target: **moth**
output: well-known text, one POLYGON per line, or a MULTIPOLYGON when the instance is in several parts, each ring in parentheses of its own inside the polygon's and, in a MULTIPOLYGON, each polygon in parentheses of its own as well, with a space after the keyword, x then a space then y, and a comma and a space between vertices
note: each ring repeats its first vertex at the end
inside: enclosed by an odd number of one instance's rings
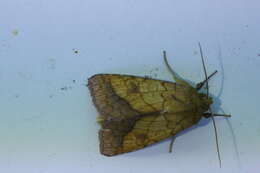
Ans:
POLYGON ((199 83, 194 87, 177 75, 170 66, 167 59, 165 50, 163 54, 164 61, 175 82, 166 81, 142 77, 128 75, 114 74, 96 74, 88 79, 88 85, 92 98, 94 104, 99 114, 97 120, 101 127, 99 131, 100 149, 101 154, 108 156, 113 156, 119 154, 138 150, 162 140, 174 136, 181 131, 190 127, 198 123, 203 117, 207 118, 212 117, 215 126, 215 122, 213 116, 224 116, 229 117, 229 115, 211 114, 210 105, 214 102, 208 93, 208 79, 218 71, 207 77, 201 46, 199 44, 205 75, 205 80, 199 83), (199 92, 206 85, 207 90, 206 94, 199 92))

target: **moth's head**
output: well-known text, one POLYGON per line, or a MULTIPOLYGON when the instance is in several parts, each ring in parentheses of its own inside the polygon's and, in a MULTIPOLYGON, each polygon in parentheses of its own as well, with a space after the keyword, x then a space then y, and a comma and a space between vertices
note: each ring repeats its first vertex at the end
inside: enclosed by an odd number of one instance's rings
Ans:
POLYGON ((208 96, 207 95, 203 93, 199 93, 200 100, 202 101, 202 105, 203 109, 208 110, 210 106, 213 102, 213 101, 212 97, 208 96))

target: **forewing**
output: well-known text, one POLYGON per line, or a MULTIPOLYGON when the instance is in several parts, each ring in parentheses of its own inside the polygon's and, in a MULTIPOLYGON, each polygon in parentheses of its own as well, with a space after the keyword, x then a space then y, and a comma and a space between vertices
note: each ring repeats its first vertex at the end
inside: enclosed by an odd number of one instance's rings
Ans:
POLYGON ((96 107, 100 114, 99 120, 102 127, 99 133, 100 139, 100 150, 102 154, 110 156, 139 149, 156 142, 169 137, 184 129, 189 127, 197 122, 201 116, 196 107, 193 103, 189 93, 190 89, 190 86, 177 85, 176 83, 169 82, 133 76, 121 75, 100 74, 94 76, 89 79, 89 87, 96 107))

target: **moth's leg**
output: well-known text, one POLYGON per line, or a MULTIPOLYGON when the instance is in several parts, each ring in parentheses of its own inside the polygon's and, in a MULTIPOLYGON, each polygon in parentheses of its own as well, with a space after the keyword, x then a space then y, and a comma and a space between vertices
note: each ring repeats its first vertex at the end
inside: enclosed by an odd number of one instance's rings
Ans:
POLYGON ((208 78, 201 82, 196 85, 196 89, 199 90, 203 87, 206 82, 214 75, 217 73, 217 70, 215 71, 209 76, 208 77, 208 78))
POLYGON ((206 118, 210 118, 213 114, 214 117, 217 116, 227 117, 231 117, 231 115, 223 114, 214 114, 209 113, 205 113, 202 115, 206 118))
POLYGON ((163 51, 163 55, 164 61, 167 67, 167 68, 172 75, 174 79, 176 82, 177 83, 185 85, 189 85, 186 81, 181 78, 171 67, 168 62, 166 54, 166 51, 163 51))
POLYGON ((169 148, 169 153, 172 153, 173 144, 176 138, 174 137, 176 136, 173 136, 170 143, 169 148))

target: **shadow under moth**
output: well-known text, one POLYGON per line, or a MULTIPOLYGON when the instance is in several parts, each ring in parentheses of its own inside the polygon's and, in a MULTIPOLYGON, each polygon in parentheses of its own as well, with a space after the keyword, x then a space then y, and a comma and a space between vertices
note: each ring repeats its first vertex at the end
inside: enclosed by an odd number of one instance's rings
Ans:
MULTIPOLYGON (((210 107, 213 101, 209 94, 208 79, 218 71, 216 71, 209 76, 207 74, 204 62, 202 50, 200 44, 199 45, 205 76, 205 80, 199 83, 194 87, 177 75, 170 66, 167 59, 165 50, 163 54, 164 61, 175 82, 152 79, 151 78, 116 74, 96 74, 88 79, 88 86, 95 106, 99 114, 97 120, 101 127, 99 131, 100 149, 101 154, 108 156, 112 156, 123 153, 134 151, 140 149, 157 142, 170 137, 174 137, 177 133, 198 123, 203 117, 208 118, 212 118, 214 126, 218 155, 220 163, 221 164, 214 116, 221 116, 230 117, 230 115, 213 114, 210 107), (207 94, 199 92, 203 87, 206 87, 207 94)), ((170 145, 170 152, 172 147, 173 139, 170 145)))

